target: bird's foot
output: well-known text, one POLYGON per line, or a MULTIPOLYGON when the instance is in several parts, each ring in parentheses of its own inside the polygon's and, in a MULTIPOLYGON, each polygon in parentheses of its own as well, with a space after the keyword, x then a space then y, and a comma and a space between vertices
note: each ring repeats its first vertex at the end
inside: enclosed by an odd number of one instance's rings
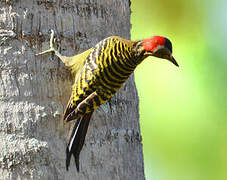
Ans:
POLYGON ((36 55, 36 56, 41 55, 48 53, 53 52, 56 54, 58 54, 58 53, 57 49, 56 51, 53 44, 54 42, 54 30, 51 29, 50 32, 51 30, 50 40, 49 44, 50 42, 50 49, 44 51, 37 54, 36 55))

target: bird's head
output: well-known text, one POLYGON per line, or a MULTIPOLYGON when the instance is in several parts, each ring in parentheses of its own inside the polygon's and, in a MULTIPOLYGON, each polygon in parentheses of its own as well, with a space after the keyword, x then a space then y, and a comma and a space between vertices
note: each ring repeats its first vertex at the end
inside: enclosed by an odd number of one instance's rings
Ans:
POLYGON ((153 37, 143 40, 142 41, 142 45, 141 43, 143 50, 144 48, 144 56, 153 56, 161 58, 166 59, 172 62, 174 65, 179 66, 175 59, 173 58, 172 53, 172 45, 169 39, 166 38, 161 36, 151 36, 153 37))

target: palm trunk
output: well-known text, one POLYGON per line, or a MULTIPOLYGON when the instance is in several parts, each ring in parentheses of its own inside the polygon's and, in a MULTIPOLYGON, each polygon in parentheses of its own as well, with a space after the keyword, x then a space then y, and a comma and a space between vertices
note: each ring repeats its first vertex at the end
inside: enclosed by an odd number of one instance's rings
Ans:
POLYGON ((133 76, 129 79, 125 85, 115 97, 95 111, 91 120, 84 146, 80 158, 80 173, 76 172, 75 163, 72 161, 69 171, 65 170, 65 158, 66 138, 70 125, 63 125, 62 114, 71 93, 72 78, 67 70, 57 57, 49 55, 38 57, 34 54, 48 48, 49 38, 48 29, 54 29, 57 34, 57 43, 61 48, 61 53, 68 56, 81 52, 91 47, 104 38, 111 35, 117 35, 130 39, 130 0, 77 0, 73 1, 59 0, 0 0, 0 135, 1 139, 0 150, 0 179, 62 179, 101 180, 124 179, 137 180, 144 179, 143 159, 138 112, 138 98, 133 76))

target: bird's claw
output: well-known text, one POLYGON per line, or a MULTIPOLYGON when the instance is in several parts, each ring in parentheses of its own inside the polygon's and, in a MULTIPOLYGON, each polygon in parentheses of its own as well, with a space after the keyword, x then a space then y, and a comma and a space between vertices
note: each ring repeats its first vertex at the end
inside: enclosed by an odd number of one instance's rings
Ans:
POLYGON ((54 47, 54 45, 53 45, 56 40, 54 38, 54 30, 52 29, 50 29, 51 34, 50 37, 50 42, 49 43, 50 49, 44 51, 36 54, 36 56, 41 55, 52 52, 56 53, 56 51, 54 47))
POLYGON ((47 53, 54 52, 55 52, 55 49, 54 48, 50 48, 50 49, 44 51, 36 54, 36 56, 42 55, 47 53))
POLYGON ((50 42, 50 48, 55 48, 53 46, 54 34, 54 30, 53 29, 49 30, 51 31, 50 42))

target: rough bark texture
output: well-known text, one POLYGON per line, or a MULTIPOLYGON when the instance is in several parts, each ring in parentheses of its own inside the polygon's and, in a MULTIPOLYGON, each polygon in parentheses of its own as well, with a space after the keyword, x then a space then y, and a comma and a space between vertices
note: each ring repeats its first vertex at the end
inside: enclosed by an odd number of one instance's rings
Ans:
POLYGON ((48 55, 36 58, 34 54, 48 48, 49 39, 48 30, 53 28, 57 33, 57 43, 61 48, 62 54, 69 56, 87 49, 106 37, 112 35, 117 35, 130 39, 130 0, 76 0, 72 1, 66 0, 0 0, 0 140, 0 179, 56 179, 74 179, 103 180, 122 179, 139 180, 144 179, 143 160, 138 111, 138 99, 133 76, 129 79, 124 87, 107 103, 103 105, 94 113, 80 158, 80 173, 77 173, 73 159, 68 173, 65 169, 65 157, 66 137, 70 125, 63 125, 62 114, 71 93, 72 78, 67 70, 58 58, 48 55))

